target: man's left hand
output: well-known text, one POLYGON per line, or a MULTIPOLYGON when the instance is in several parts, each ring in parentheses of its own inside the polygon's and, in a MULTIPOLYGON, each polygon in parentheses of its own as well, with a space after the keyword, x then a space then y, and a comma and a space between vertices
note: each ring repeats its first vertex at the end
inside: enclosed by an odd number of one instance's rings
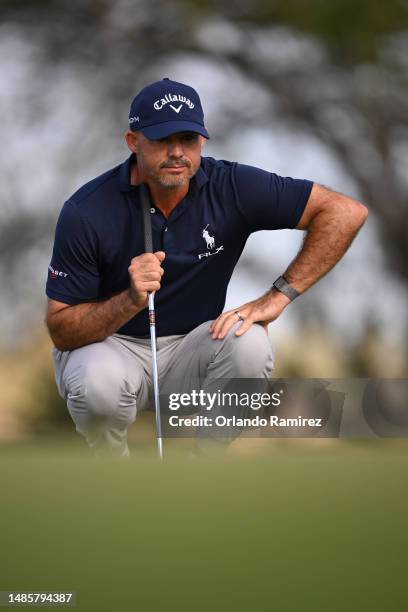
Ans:
POLYGON ((240 336, 246 332, 254 323, 258 323, 266 329, 269 323, 278 318, 285 308, 290 302, 289 298, 274 288, 266 294, 256 300, 247 303, 235 309, 224 312, 215 320, 211 324, 210 329, 213 339, 224 339, 232 326, 239 321, 241 321, 240 327, 236 330, 235 335, 240 336))

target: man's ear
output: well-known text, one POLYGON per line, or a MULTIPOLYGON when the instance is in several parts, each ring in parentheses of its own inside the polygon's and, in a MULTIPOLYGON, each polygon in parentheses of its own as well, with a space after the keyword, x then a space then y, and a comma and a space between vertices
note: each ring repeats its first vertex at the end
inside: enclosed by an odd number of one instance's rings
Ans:
POLYGON ((130 151, 134 153, 138 153, 139 149, 139 145, 138 140, 137 133, 130 130, 128 130, 125 135, 125 139, 128 147, 130 151))

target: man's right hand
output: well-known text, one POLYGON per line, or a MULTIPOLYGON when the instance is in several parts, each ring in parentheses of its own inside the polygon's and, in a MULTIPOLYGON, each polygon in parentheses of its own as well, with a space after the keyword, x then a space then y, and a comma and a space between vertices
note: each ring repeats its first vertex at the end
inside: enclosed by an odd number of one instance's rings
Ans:
POLYGON ((154 253, 147 253, 133 258, 128 269, 130 280, 130 296, 132 301, 138 308, 142 309, 148 304, 148 293, 159 290, 161 285, 161 279, 164 271, 161 265, 165 258, 165 254, 162 250, 154 253))

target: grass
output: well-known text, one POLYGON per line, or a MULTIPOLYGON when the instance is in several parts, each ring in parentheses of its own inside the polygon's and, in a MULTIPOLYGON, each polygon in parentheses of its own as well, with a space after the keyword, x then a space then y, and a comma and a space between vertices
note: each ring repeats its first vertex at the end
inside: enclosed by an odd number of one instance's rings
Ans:
POLYGON ((407 442, 397 440, 333 441, 323 446, 313 441, 269 440, 260 454, 236 451, 223 459, 190 460, 173 444, 161 465, 156 458, 152 447, 134 453, 129 462, 90 458, 81 447, 61 442, 0 445, 0 541, 1 545, 0 590, 51 591, 77 591, 77 610, 96 611, 249 611, 406 611, 408 604, 406 585, 407 549, 407 442))

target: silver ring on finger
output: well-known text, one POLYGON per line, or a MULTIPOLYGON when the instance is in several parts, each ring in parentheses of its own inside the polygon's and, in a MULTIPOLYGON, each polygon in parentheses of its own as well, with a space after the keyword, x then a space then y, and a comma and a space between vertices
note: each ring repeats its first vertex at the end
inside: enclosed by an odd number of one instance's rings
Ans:
POLYGON ((244 321, 244 319, 239 311, 234 311, 234 314, 237 315, 239 321, 244 321))

